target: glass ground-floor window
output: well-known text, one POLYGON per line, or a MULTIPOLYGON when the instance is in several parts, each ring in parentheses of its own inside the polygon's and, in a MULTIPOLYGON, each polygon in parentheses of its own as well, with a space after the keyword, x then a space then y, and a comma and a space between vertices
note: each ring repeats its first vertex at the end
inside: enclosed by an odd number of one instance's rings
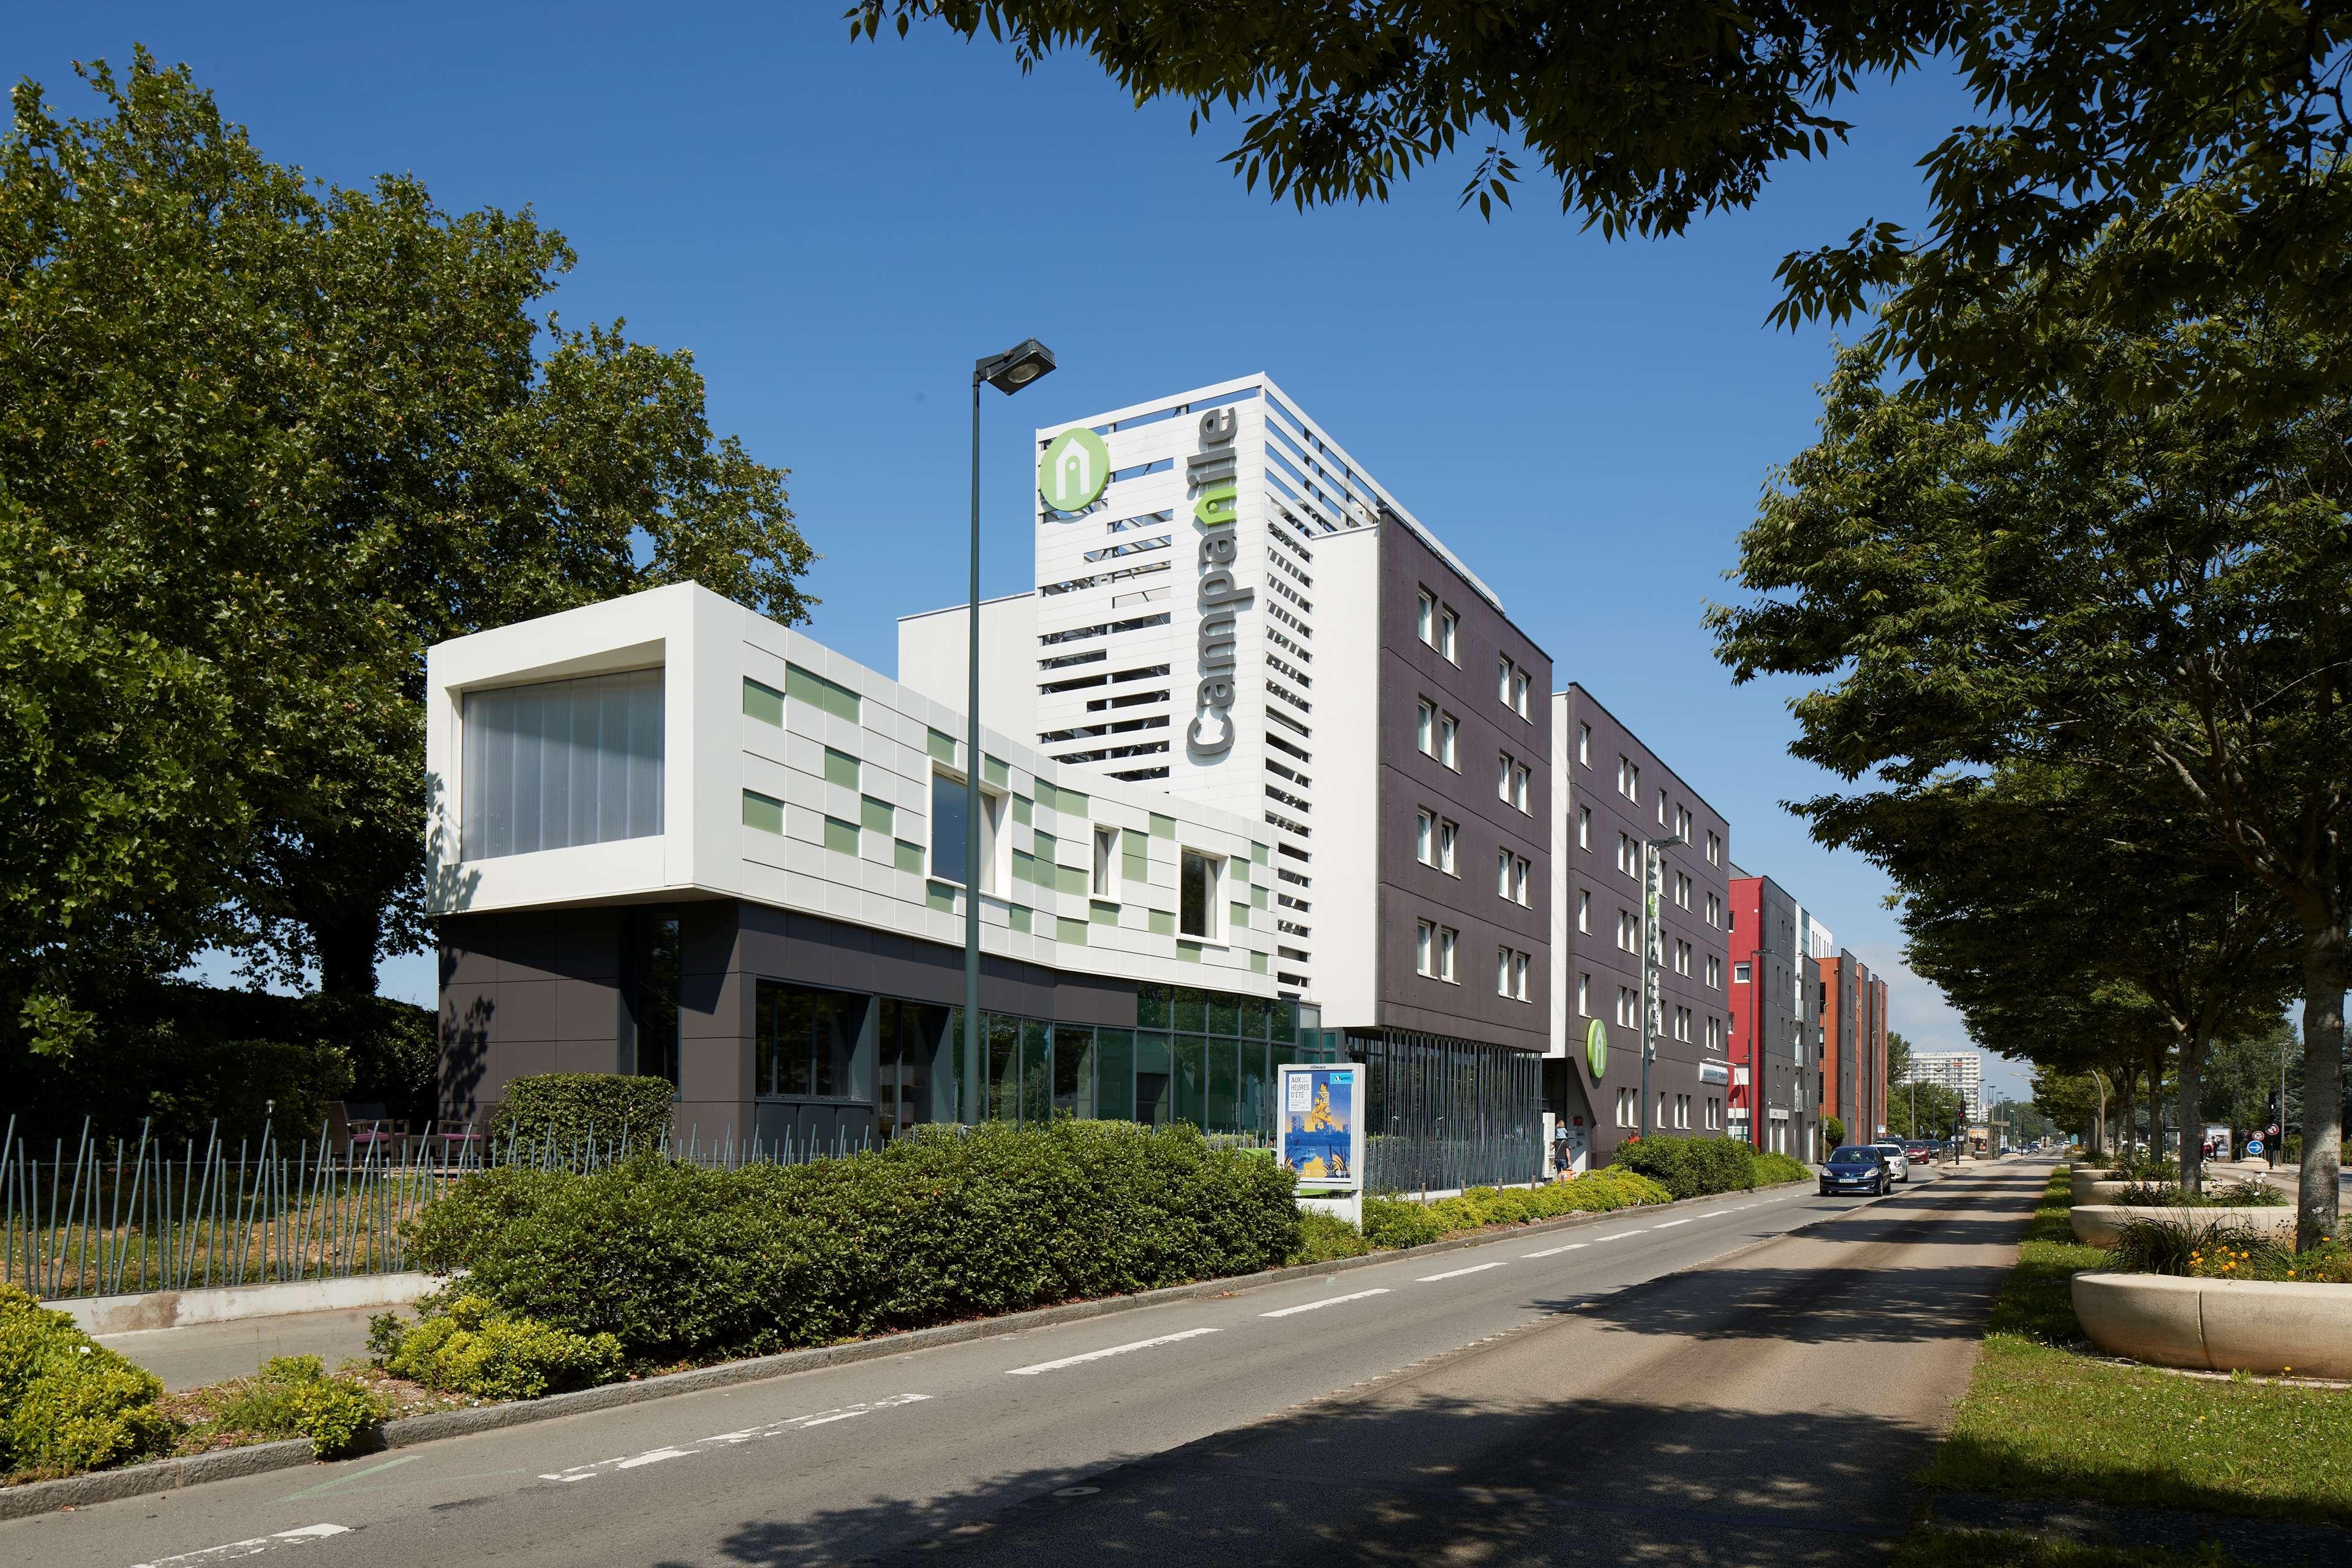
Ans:
POLYGON ((870 997, 862 994, 762 980, 755 988, 755 1059, 758 1092, 762 1095, 847 1100, 865 1100, 872 1090, 865 1080, 865 1058, 859 1048, 870 997))

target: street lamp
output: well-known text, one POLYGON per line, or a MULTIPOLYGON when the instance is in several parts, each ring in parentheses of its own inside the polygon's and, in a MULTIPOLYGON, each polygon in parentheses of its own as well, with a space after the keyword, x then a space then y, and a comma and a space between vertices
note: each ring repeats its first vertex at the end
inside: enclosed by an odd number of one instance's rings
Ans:
POLYGON ((1641 1136, 1647 1137, 1651 1131, 1651 1062, 1654 1059, 1656 1030, 1662 1010, 1658 969, 1662 957, 1660 910, 1663 852, 1669 847, 1687 845, 1688 840, 1679 834, 1664 838, 1643 837, 1644 894, 1643 947, 1643 992, 1641 1071, 1641 1136))
POLYGON ((975 361, 971 384, 970 573, 968 616, 968 729, 964 876, 966 892, 962 1091, 960 1120, 978 1123, 982 1102, 980 1072, 981 821, 982 806, 982 778, 984 754, 981 726, 980 390, 984 382, 1010 396, 1050 373, 1056 364, 1052 352, 1037 340, 1030 337, 1008 351, 975 361))

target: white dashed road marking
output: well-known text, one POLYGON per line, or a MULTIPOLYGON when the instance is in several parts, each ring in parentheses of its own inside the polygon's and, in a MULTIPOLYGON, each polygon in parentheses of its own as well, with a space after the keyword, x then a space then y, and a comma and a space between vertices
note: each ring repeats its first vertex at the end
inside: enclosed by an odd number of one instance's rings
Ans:
POLYGON ((1651 1227, 1639 1227, 1635 1229, 1594 1238, 1598 1242, 1603 1242, 1611 1240, 1621 1239, 1635 1235, 1642 1234, 1651 1227))
POLYGON ((1258 1314, 1265 1318, 1281 1318, 1314 1310, 1326 1307, 1389 1293, 1388 1288, 1376 1288, 1258 1314))
POLYGON ((1691 1223, 1692 1219, 1699 1216, 1686 1216, 1686 1217, 1668 1222, 1664 1222, 1651 1228, 1669 1228, 1685 1224, 1691 1223))
POLYGON ((803 1416, 793 1417, 746 1429, 709 1436, 678 1447, 665 1447, 632 1456, 612 1458, 540 1476, 540 1479, 567 1484, 650 1466, 714 1449, 761 1440, 930 1399, 930 1395, 909 1394, 803 1416))
POLYGON ((1016 1369, 1008 1369, 1008 1375, 1032 1375, 1221 1331, 1219 1328, 1204 1327, 1124 1344, 1016 1369))
POLYGON ((189 1568, 255 1556, 277 1548, 306 1544, 314 1541, 351 1532, 348 1527, 329 1523, 320 1523, 137 1564, 133 1568, 189 1568))
POLYGON ((1527 1258, 1538 1258, 1551 1257, 1567 1251, 1580 1249, 1591 1244, 1585 1243, 1572 1243, 1524 1255, 1527 1258))
POLYGON ((1416 1282, 1430 1282, 1446 1279, 1506 1266, 1507 1259, 1447 1271, 1424 1277, 1420 1277, 1416 1282))

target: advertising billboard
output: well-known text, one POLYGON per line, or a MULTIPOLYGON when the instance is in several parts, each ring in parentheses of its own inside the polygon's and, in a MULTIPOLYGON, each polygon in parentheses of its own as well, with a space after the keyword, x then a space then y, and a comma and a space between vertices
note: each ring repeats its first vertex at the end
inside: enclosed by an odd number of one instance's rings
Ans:
POLYGON ((1361 1096, 1363 1068, 1359 1064, 1279 1064, 1277 1068, 1280 1115, 1277 1126, 1277 1159, 1296 1174, 1301 1195, 1334 1196, 1360 1194, 1364 1142, 1361 1096))

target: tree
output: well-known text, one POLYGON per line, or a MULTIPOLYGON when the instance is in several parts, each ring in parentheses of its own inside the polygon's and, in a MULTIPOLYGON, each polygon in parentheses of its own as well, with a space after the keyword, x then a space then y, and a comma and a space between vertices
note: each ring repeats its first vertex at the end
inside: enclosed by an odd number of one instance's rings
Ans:
MULTIPOLYGON (((688 578, 787 622, 803 617, 809 549, 793 526, 781 472, 710 434, 692 356, 630 342, 620 323, 575 332, 541 309, 573 255, 528 212, 443 213, 414 177, 385 175, 366 192, 319 187, 262 156, 183 68, 161 70, 142 49, 120 79, 103 62, 82 70, 104 111, 94 120, 58 120, 31 81, 18 85, 0 153, 0 479, 49 542, 11 539, 10 570, 37 577, 45 559, 76 617, 54 629, 192 692, 187 719, 132 737, 166 773, 173 751, 199 775, 140 817, 84 814, 79 854, 111 868, 73 895, 77 931, 152 930, 147 948, 47 938, 55 912, 0 936, 0 1007, 54 1047, 107 975, 173 965, 193 946, 226 942, 263 972, 316 971, 330 992, 372 992, 377 958, 422 939, 422 652, 433 640, 688 578), (208 743, 185 735, 211 716, 208 743)), ((61 664, 23 677, 23 724, 62 738, 77 721, 61 664)))
MULTIPOLYGON (((2141 1048, 2152 1086, 2176 1068, 2181 1126, 2196 1122, 2199 1077, 2209 1043, 2273 1016, 2295 989, 2295 930, 2273 892, 2236 863, 2186 856, 2162 775, 2147 770, 2064 768, 2019 760, 1935 781, 1918 791, 1876 795, 1823 810, 1815 819, 1822 830, 1858 848, 1896 878, 1913 969, 1939 984, 1976 1026, 1997 1030, 2004 1010, 2024 1028, 2002 1048, 2041 1061, 2058 1043, 2029 1021, 2053 994, 2098 995, 2140 1023, 2141 1048)), ((2179 1159, 2184 1185, 2199 1179, 2198 1141, 2184 1138, 2179 1159)))
POLYGON ((2080 1133, 2089 1152, 2098 1152, 2105 1147, 2105 1115, 2107 1099, 2100 1081, 2088 1073, 2066 1073, 2041 1067, 2032 1078, 2033 1106, 2041 1114, 2061 1129, 2080 1133))
POLYGON ((1890 1030, 1885 1039, 1890 1100, 1889 1123, 1891 1135, 1902 1138, 1932 1138, 1940 1142, 1965 1112, 1965 1100, 1959 1091, 1939 1083, 1912 1082, 1912 1050, 1906 1037, 1890 1030))
MULTIPOLYGON (((1678 234, 1699 214, 1751 205, 1781 162, 1825 156, 1852 129, 1832 111, 1864 79, 1956 67, 1980 116, 1924 153, 1930 216, 1920 233, 1864 220, 1843 241, 1784 258, 1780 321, 1852 316, 1885 291, 1873 346, 1927 366, 1941 391, 1965 401, 2002 403, 2032 388, 2048 363, 2023 358, 1977 313, 2029 278, 2078 261, 2118 228, 2146 242, 2136 260, 2107 250, 2093 277, 2104 317, 2126 329, 2250 295, 2307 324, 2340 317, 2352 293, 2352 179, 2347 179, 2346 17, 2339 8, 2095 0, 2063 5, 2024 0, 1973 7, 1782 0, 1741 8, 1531 0, 1475 5, 1384 0, 1345 5, 1262 6, 1212 0, 856 0, 846 12, 854 37, 929 23, 1009 39, 1024 71, 1055 50, 1084 50, 1140 103, 1167 97, 1191 104, 1195 132, 1223 111, 1241 114, 1242 134, 1224 160, 1241 177, 1299 205, 1378 199, 1438 160, 1475 149, 1462 195, 1486 214, 1508 201, 1528 156, 1559 186, 1562 207, 1609 236, 1678 234)), ((2200 390, 2244 404, 2262 401, 2261 384, 2225 379, 2200 390)))
MULTIPOLYGON (((2178 856, 2185 876, 2231 869, 2261 884, 2292 920, 2305 1016, 2308 1119, 2297 1226, 2306 1246, 2334 1230, 2336 1217, 2341 1053, 2352 878, 2352 405, 2335 395, 2299 396, 2271 418, 2240 418, 2179 389, 2229 377, 2274 387, 2324 382, 2317 363, 2349 360, 2343 340, 2279 330, 2255 303, 2231 315, 2182 320, 2144 337, 2059 320, 2018 352, 2069 365, 2063 385, 2001 424, 1946 409, 1914 384, 1889 385, 1882 359, 1849 351, 1826 392, 1822 440, 1792 462, 1741 542, 1746 605, 1711 611, 1720 654, 1740 681, 1773 670, 1822 681, 1797 702, 1800 754, 1876 788, 1805 804, 1818 837, 1853 842, 1874 813, 1904 816, 1983 771, 2024 764, 2092 780, 2114 797, 2169 804, 2171 826, 2150 845, 2178 856)), ((2037 289, 2048 300, 2097 288, 2080 276, 2037 289)))

